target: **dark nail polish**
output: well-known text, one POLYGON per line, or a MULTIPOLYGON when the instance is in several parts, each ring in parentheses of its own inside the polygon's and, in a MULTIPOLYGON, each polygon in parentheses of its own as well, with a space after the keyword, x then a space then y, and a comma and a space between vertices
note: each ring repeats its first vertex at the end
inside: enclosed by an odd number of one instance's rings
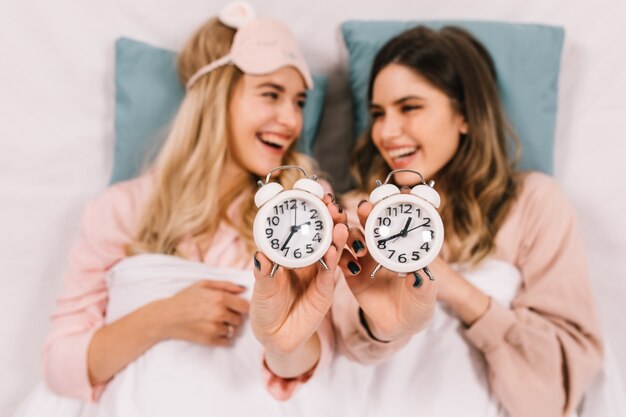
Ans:
POLYGON ((353 275, 359 274, 360 270, 359 266, 355 263, 351 261, 351 262, 348 263, 348 268, 353 275))
POLYGON ((360 208, 361 205, 367 202, 368 202, 368 200, 364 200, 366 199, 362 200, 358 203, 357 208, 360 208))
POLYGON ((361 250, 365 248, 365 245, 359 240, 354 240, 352 244, 352 246, 354 250, 355 253, 357 253, 361 250))
POLYGON ((343 213, 343 207, 339 204, 335 202, 334 203, 334 204, 337 208, 339 214, 343 213))
POLYGON ((261 265, 256 256, 257 254, 257 252, 255 252, 253 257, 254 261, 254 265, 260 272, 261 268, 261 265))
POLYGON ((416 272, 414 272, 414 277, 415 279, 413 285, 414 288, 419 288, 422 286, 423 282, 423 280, 421 276, 416 272))
POLYGON ((332 202, 334 203, 335 201, 335 197, 333 193, 327 193, 328 196, 330 196, 332 202))

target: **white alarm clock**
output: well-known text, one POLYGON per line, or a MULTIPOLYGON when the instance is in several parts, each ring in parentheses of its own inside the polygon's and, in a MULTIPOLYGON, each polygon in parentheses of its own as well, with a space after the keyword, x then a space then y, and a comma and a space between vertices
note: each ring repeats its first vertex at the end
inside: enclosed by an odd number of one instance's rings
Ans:
POLYGON ((370 199, 374 206, 366 222, 364 233, 368 250, 378 265, 371 274, 371 278, 383 267, 402 276, 409 272, 413 272, 423 269, 430 279, 434 279, 426 266, 435 259, 441 249, 444 239, 444 230, 442 221, 437 209, 440 204, 440 196, 433 188, 434 182, 426 183, 422 175, 416 171, 403 169, 392 171, 388 176, 384 184, 377 180, 377 187, 371 192, 370 199), (413 172, 420 176, 421 182, 412 188, 410 193, 402 194, 397 186, 389 183, 391 176, 398 172, 413 172))
POLYGON ((299 268, 311 265, 319 261, 325 269, 329 269, 322 258, 332 243, 333 220, 326 206, 322 200, 324 193, 322 186, 316 181, 316 175, 308 178, 304 169, 298 166, 287 165, 275 168, 268 173, 265 183, 259 181, 260 188, 255 195, 255 203, 259 209, 254 221, 253 232, 255 242, 257 246, 274 264, 270 277, 273 277, 278 266, 290 268, 299 268), (280 184, 275 182, 269 182, 272 174, 276 171, 285 169, 296 169, 301 171, 304 177, 295 182, 291 190, 284 190, 280 184))

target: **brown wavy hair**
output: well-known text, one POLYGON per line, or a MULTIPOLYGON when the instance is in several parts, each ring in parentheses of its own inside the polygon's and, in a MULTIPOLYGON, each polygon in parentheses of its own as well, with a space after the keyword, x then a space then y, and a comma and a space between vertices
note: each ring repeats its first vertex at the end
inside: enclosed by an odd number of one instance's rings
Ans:
MULTIPOLYGON (((200 78, 186 93, 167 139, 154 164, 155 185, 145 206, 141 217, 136 240, 127 247, 127 255, 150 252, 184 256, 178 249, 181 242, 190 239, 205 250, 220 223, 224 222, 237 230, 244 239, 249 252, 254 251, 252 228, 257 209, 253 200, 258 178, 253 173, 247 173, 235 178, 224 179, 222 175, 227 161, 232 158, 229 147, 230 134, 228 109, 232 91, 243 73, 233 65, 225 65, 200 78), (239 197, 243 199, 236 213, 237 218, 229 217, 228 210, 239 197)), ((178 70, 183 86, 198 69, 227 54, 231 46, 235 31, 213 18, 200 27, 187 42, 178 56, 178 70)), ((301 165, 310 175, 315 167, 311 159, 301 153, 295 152, 295 142, 284 156, 283 164, 301 165)), ((285 188, 289 188, 298 178, 298 174, 294 170, 282 172, 278 180, 285 188)))
MULTIPOLYGON (((519 157, 519 140, 508 123, 500 101, 494 64, 485 47, 468 32, 458 27, 447 26, 437 31, 419 25, 394 37, 378 52, 372 65, 368 94, 371 102, 374 81, 381 70, 390 64, 400 64, 414 71, 448 96, 455 111, 464 116, 468 126, 468 134, 461 135, 459 147, 452 158, 433 178, 442 197, 440 211, 446 232, 445 256, 450 261, 476 264, 494 250, 496 234, 518 193, 519 185, 516 164, 519 157), (508 156, 510 150, 513 157, 508 156)), ((369 129, 359 139, 351 157, 351 167, 357 191, 370 193, 375 186, 375 181, 386 177, 391 171, 371 139, 371 123, 369 129)))

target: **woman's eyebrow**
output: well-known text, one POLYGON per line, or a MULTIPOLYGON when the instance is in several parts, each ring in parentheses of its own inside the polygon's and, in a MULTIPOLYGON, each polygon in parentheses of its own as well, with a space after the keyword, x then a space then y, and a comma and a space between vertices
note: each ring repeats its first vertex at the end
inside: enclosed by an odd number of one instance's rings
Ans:
POLYGON ((265 82, 256 86, 257 89, 261 88, 265 88, 268 87, 276 90, 282 93, 283 92, 285 91, 285 88, 281 85, 271 82, 265 82))
MULTIPOLYGON (((411 95, 412 96, 405 96, 398 99, 393 102, 393 105, 400 105, 410 100, 424 100, 424 98, 423 97, 411 95)), ((371 108, 369 109, 376 108, 382 108, 383 106, 379 104, 375 103, 370 103, 369 107, 371 108)))
POLYGON ((405 102, 413 99, 418 100, 423 100, 423 97, 417 96, 411 95, 413 96, 405 96, 399 99, 394 101, 394 103, 395 105, 402 104, 405 102))

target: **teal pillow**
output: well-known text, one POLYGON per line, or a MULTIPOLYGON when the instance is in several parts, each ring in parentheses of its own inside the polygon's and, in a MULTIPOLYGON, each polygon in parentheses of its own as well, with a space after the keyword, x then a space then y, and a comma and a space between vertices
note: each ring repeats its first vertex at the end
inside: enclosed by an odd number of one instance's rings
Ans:
MULTIPOLYGON (((167 135, 170 123, 178 108, 185 93, 176 70, 176 53, 127 38, 121 38, 116 41, 115 80, 115 144, 113 170, 111 183, 133 178, 157 152, 167 135)), ((322 112, 327 82, 326 77, 314 75, 314 89, 307 92, 307 100, 303 112, 304 126, 298 146, 302 152, 312 155, 312 147, 322 112)))
POLYGON ((481 41, 489 51, 495 63, 502 101, 510 121, 520 137, 522 146, 521 169, 538 170, 549 174, 553 173, 553 147, 556 118, 559 67, 564 35, 563 28, 553 26, 474 21, 413 21, 409 22, 387 21, 349 21, 340 25, 349 54, 349 77, 353 99, 355 132, 360 135, 369 125, 367 91, 371 67, 376 53, 389 39, 403 31, 417 25, 423 25, 436 29, 449 25, 459 26, 469 31, 481 41))

